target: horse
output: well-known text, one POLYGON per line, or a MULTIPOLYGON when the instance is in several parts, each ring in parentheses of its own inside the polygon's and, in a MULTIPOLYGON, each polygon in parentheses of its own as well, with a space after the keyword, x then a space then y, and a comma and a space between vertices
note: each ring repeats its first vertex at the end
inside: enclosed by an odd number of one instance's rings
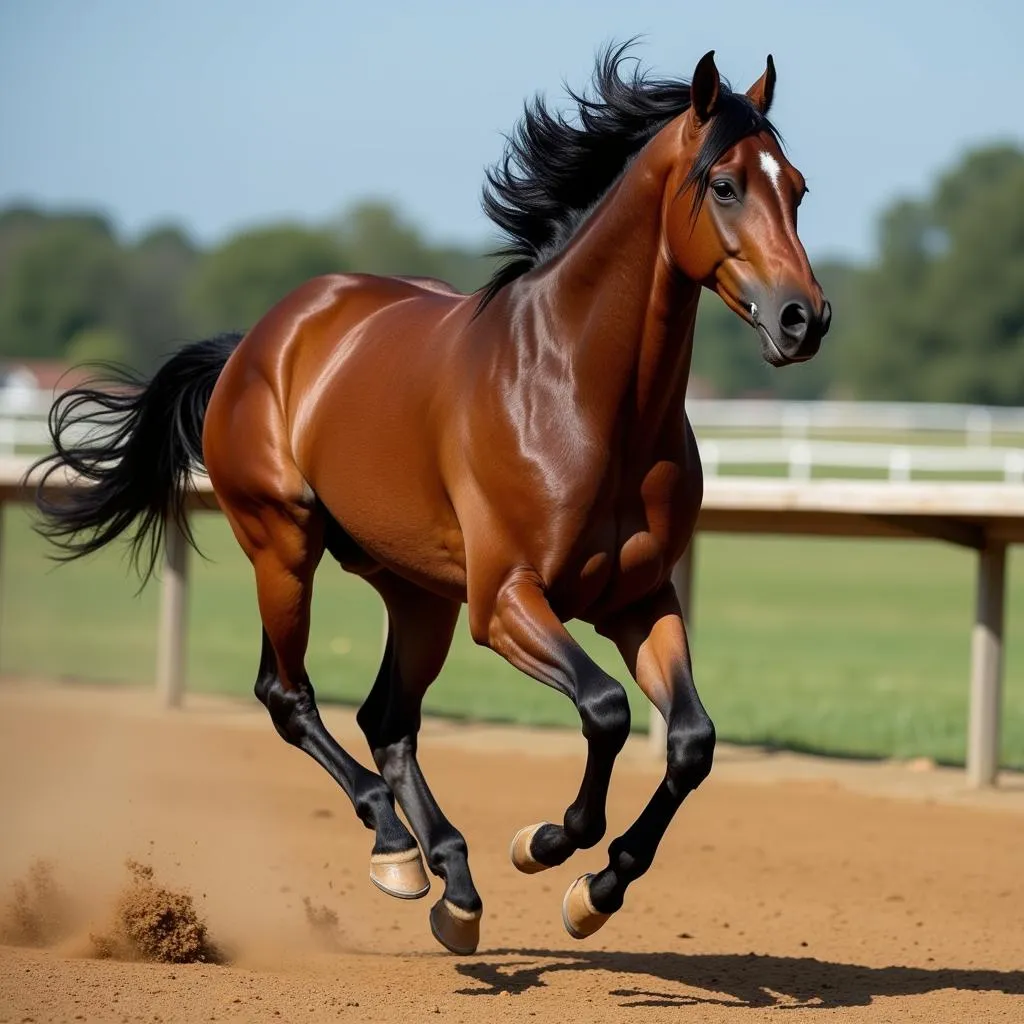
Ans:
POLYGON ((144 580, 151 573, 168 523, 189 534, 185 503, 192 472, 203 467, 237 541, 252 564, 263 631, 255 691, 280 735, 327 769, 374 837, 369 877, 385 894, 404 899, 422 898, 431 887, 423 862, 444 886, 428 917, 434 937, 453 954, 476 952, 483 905, 470 873, 466 840, 440 809, 416 760, 422 699, 446 660, 463 603, 472 637, 526 674, 569 697, 578 710, 587 751, 582 783, 560 823, 542 822, 516 832, 509 855, 521 873, 542 872, 603 839, 610 774, 631 728, 625 687, 591 660, 563 624, 582 619, 615 644, 630 674, 667 722, 664 777, 634 823, 609 845, 607 867, 574 880, 561 902, 564 927, 573 938, 590 937, 622 907, 627 887, 647 871, 673 815, 711 771, 716 733, 695 686, 686 629, 669 576, 693 535, 704 488, 699 455, 684 405, 701 289, 713 291, 756 332, 764 360, 777 367, 813 357, 829 327, 831 312, 797 234, 797 209, 807 189, 768 117, 777 78, 773 58, 746 94, 733 91, 707 52, 690 79, 655 78, 638 66, 624 74, 628 43, 599 53, 590 90, 571 92, 573 115, 553 113, 540 96, 531 101, 484 184, 484 209, 506 236, 503 261, 483 289, 467 296, 434 279, 338 274, 311 279, 286 296, 249 330, 186 345, 147 380, 124 370, 63 394, 50 413, 54 453, 41 460, 40 527, 70 559, 90 553, 125 533, 144 580), (321 719, 305 663, 314 575, 324 553, 374 587, 387 606, 387 640, 380 669, 357 716, 378 771, 365 768, 334 740, 321 719), (81 478, 69 498, 47 497, 46 480, 58 471, 81 478), (98 418, 107 428, 81 435, 98 418))

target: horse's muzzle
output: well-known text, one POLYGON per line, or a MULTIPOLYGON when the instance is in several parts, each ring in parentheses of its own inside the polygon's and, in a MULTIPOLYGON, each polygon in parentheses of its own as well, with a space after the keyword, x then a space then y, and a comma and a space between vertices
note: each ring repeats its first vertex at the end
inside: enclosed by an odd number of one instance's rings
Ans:
POLYGON ((822 339, 828 331, 831 323, 831 306, 825 299, 816 310, 813 304, 803 296, 788 297, 777 303, 770 303, 764 308, 751 304, 751 319, 761 338, 764 358, 773 365, 779 366, 808 360, 818 352, 822 339))

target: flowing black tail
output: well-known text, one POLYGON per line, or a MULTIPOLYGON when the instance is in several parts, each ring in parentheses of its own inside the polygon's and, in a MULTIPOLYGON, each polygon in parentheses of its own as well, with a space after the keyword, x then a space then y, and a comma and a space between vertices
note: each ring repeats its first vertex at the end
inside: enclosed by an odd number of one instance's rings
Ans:
POLYGON ((145 581, 150 577, 159 555, 166 521, 174 520, 194 546, 185 508, 190 469, 202 465, 202 426, 211 392, 228 358, 244 335, 232 332, 186 346, 170 358, 149 381, 127 368, 105 365, 100 376, 59 396, 51 410, 48 423, 55 451, 37 462, 29 473, 42 468, 35 502, 43 518, 36 528, 62 550, 57 559, 71 560, 101 549, 135 524, 129 543, 131 559, 145 581), (51 476, 66 470, 86 483, 53 498, 44 490, 51 476))

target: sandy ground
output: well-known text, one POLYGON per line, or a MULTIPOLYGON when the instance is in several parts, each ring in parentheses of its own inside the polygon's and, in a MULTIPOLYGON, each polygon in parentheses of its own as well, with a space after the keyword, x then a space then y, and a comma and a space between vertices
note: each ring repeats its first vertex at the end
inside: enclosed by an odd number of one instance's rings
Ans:
MULTIPOLYGON (((603 867, 605 843, 542 875, 520 876, 507 861, 507 842, 519 826, 559 815, 576 791, 583 764, 580 738, 563 733, 427 723, 421 761, 444 809, 466 834, 485 909, 481 950, 463 959, 443 952, 430 936, 426 916, 440 886, 425 901, 399 902, 376 891, 366 878, 371 839, 323 771, 277 738, 260 707, 196 697, 182 713, 160 713, 149 693, 18 683, 0 684, 0 909, 40 857, 49 860, 66 899, 46 947, 0 946, 0 1022, 89 1021, 647 1021, 1024 1021, 1024 779, 1007 776, 998 792, 978 797, 965 791, 960 773, 721 749, 713 778, 688 801, 663 844, 652 871, 631 890, 624 910, 590 941, 574 942, 562 929, 558 907, 564 890, 578 873, 603 867), (89 936, 105 929, 124 882, 127 856, 147 863, 161 884, 190 890, 228 964, 166 965, 95 959, 89 936)), ((650 795, 660 773, 641 739, 628 745, 618 765, 609 808, 609 838, 624 829, 650 795)), ((325 717, 343 745, 367 762, 351 713, 329 709, 325 717)))

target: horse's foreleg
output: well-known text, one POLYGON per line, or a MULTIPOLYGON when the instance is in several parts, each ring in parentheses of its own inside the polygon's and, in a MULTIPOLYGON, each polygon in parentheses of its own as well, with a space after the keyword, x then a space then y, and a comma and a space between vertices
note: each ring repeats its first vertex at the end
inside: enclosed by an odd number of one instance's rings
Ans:
POLYGON ((256 576, 259 608, 264 628, 263 652, 254 692, 268 709, 278 734, 322 765, 351 800, 361 821, 376 835, 371 858, 371 872, 387 873, 390 863, 411 864, 416 870, 405 869, 404 876, 411 890, 392 894, 404 896, 425 895, 427 884, 415 840, 397 816, 391 792, 382 778, 357 762, 333 738, 322 723, 304 661, 308 638, 313 575, 323 552, 323 525, 316 510, 289 504, 263 504, 256 513, 229 512, 229 519, 253 564, 256 576))
POLYGON ((583 876, 571 885, 563 903, 563 919, 569 933, 580 939, 596 931, 622 904, 627 886, 649 869, 660 841, 684 798, 704 780, 711 770, 716 733, 695 689, 684 625, 676 596, 668 584, 659 593, 600 628, 616 643, 625 661, 643 691, 666 718, 668 729, 666 774, 649 803, 628 831, 609 845, 609 866, 596 874, 583 876))
POLYGON ((626 740, 631 725, 628 701, 623 686, 596 665, 570 635, 550 607, 536 577, 520 572, 501 587, 485 636, 477 636, 521 671, 571 697, 579 712, 588 752, 585 771, 578 795, 566 811, 561 825, 543 823, 523 829, 514 837, 510 854, 517 869, 530 873, 563 863, 574 851, 595 846, 606 830, 605 808, 613 763, 626 740))
POLYGON ((368 740, 378 768, 397 799, 420 842, 430 870, 445 880, 444 894, 431 910, 431 927, 438 940, 452 952, 466 954, 474 952, 478 944, 482 904, 470 874, 467 845, 463 836, 443 814, 428 786, 417 760, 417 742, 423 697, 443 666, 457 623, 460 605, 425 591, 386 571, 373 576, 372 582, 385 599, 390 620, 385 656, 373 688, 357 717, 368 740))

